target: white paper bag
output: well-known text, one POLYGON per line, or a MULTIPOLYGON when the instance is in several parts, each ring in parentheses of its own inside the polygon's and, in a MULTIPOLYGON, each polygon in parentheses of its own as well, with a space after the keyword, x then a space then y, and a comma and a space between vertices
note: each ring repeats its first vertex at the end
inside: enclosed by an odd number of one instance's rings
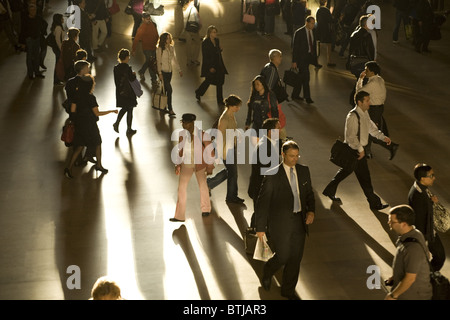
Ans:
POLYGON ((263 237, 263 241, 262 242, 258 236, 258 238, 255 249, 253 257, 253 259, 263 261, 268 261, 274 254, 267 243, 267 239, 265 234, 263 237))

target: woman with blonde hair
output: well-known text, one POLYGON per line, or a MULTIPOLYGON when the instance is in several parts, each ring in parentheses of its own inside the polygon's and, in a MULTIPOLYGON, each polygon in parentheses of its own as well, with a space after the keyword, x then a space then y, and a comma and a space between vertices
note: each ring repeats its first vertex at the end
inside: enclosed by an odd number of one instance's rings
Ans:
POLYGON ((183 74, 181 69, 177 60, 172 36, 169 32, 163 32, 160 36, 157 46, 156 52, 157 68, 158 76, 160 80, 167 95, 167 101, 168 107, 164 110, 171 116, 175 116, 172 105, 172 94, 173 90, 171 84, 173 64, 178 71, 181 78, 183 74))

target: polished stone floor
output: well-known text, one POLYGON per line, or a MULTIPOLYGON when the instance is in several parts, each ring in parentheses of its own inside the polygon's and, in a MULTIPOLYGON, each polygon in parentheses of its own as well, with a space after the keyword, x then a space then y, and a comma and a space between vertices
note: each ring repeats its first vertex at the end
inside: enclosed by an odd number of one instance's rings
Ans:
MULTIPOLYGON (((0 64, 1 85, 0 116, 0 262, 0 299, 88 299, 93 284, 98 277, 108 274, 119 281, 126 299, 225 299, 236 300, 281 299, 278 281, 268 293, 259 284, 263 264, 252 259, 244 250, 243 233, 250 221, 254 206, 246 193, 251 165, 239 165, 239 195, 246 200, 244 206, 225 203, 226 183, 213 190, 211 199, 213 212, 207 219, 201 216, 198 188, 194 177, 190 182, 186 223, 169 222, 175 211, 178 183, 170 156, 173 145, 170 134, 180 126, 181 113, 194 112, 207 129, 221 113, 215 102, 215 90, 211 87, 198 105, 193 92, 201 81, 199 67, 186 67, 184 42, 176 41, 176 49, 184 74, 173 78, 175 119, 170 119, 151 108, 149 80, 143 84, 144 94, 135 110, 134 125, 138 133, 128 140, 124 120, 117 135, 112 129, 115 115, 102 116, 99 125, 103 140, 103 165, 111 171, 105 175, 97 175, 91 165, 75 168, 73 181, 64 177, 63 170, 67 162, 68 150, 60 140, 61 128, 67 116, 60 105, 65 98, 63 87, 52 86, 54 55, 48 50, 46 79, 29 80, 26 75, 25 54, 15 55, 11 48, 2 52, 0 64), (81 288, 71 288, 71 284, 77 283, 76 275, 80 275, 81 288), (71 265, 79 268, 74 274, 71 265)), ((345 117, 349 110, 348 99, 354 80, 345 67, 345 62, 333 52, 336 68, 326 67, 324 46, 320 60, 324 67, 317 72, 311 67, 311 88, 314 104, 282 103, 287 119, 287 131, 301 146, 301 163, 309 166, 316 195, 316 217, 307 240, 297 290, 301 299, 378 300, 385 296, 384 288, 368 290, 369 266, 378 265, 382 278, 390 277, 395 237, 387 226, 387 210, 371 212, 354 175, 346 179, 337 190, 344 205, 334 205, 320 193, 338 169, 328 161, 330 147, 336 138, 343 135, 345 117)), ((417 54, 401 33, 399 45, 391 42, 393 8, 386 0, 382 6, 383 18, 382 29, 379 33, 378 58, 388 90, 385 113, 392 139, 401 145, 394 161, 389 161, 387 150, 373 146, 374 157, 369 163, 375 192, 392 206, 404 203, 413 180, 412 169, 417 162, 425 162, 433 166, 437 179, 433 189, 444 205, 450 206, 450 165, 450 114, 448 78, 450 71, 449 22, 442 29, 443 39, 430 44, 431 54, 417 54)), ((224 60, 229 72, 223 94, 237 94, 246 102, 250 91, 250 82, 266 62, 268 50, 276 47, 285 53, 280 71, 288 70, 290 63, 290 39, 281 20, 277 20, 276 35, 264 37, 255 33, 219 34, 223 48, 224 60)), ((115 108, 115 99, 112 72, 118 49, 131 46, 130 36, 114 33, 107 41, 107 48, 93 65, 97 81, 95 94, 102 110, 115 108)), ((46 16, 47 20, 62 7, 65 1, 51 1, 46 16)), ((137 71, 144 59, 139 50, 129 63, 137 71)), ((245 103, 237 115, 238 126, 244 127, 246 108, 245 103)), ((446 251, 450 254, 450 237, 447 232, 442 238, 446 251)), ((442 271, 450 277, 448 257, 442 271)), ((2 48, 8 43, 2 35, 2 48)))

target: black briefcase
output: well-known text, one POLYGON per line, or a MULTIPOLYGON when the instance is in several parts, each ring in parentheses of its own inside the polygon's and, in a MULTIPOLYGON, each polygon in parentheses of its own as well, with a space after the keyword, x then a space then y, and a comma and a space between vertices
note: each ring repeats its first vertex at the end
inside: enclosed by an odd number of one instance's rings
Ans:
POLYGON ((283 78, 283 82, 287 85, 288 85, 292 87, 298 86, 297 85, 299 81, 299 73, 293 70, 294 69, 288 69, 290 70, 285 70, 283 78))
POLYGON ((255 228, 254 228, 248 227, 250 228, 247 228, 244 238, 245 244, 245 249, 247 254, 249 254, 253 255, 255 250, 257 239, 258 238, 256 234, 255 228))
POLYGON ((340 167, 348 171, 353 172, 356 167, 358 159, 358 154, 357 150, 352 149, 349 145, 339 140, 336 140, 331 149, 330 161, 340 167))

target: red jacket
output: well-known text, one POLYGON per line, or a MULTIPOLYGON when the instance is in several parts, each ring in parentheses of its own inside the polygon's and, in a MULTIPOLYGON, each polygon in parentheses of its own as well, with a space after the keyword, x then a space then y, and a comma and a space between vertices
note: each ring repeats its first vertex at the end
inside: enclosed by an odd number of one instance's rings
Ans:
POLYGON ((142 43, 142 49, 145 51, 155 51, 156 47, 159 37, 157 30, 153 22, 147 23, 143 22, 138 29, 135 36, 132 47, 132 52, 135 52, 136 47, 140 40, 142 43))

